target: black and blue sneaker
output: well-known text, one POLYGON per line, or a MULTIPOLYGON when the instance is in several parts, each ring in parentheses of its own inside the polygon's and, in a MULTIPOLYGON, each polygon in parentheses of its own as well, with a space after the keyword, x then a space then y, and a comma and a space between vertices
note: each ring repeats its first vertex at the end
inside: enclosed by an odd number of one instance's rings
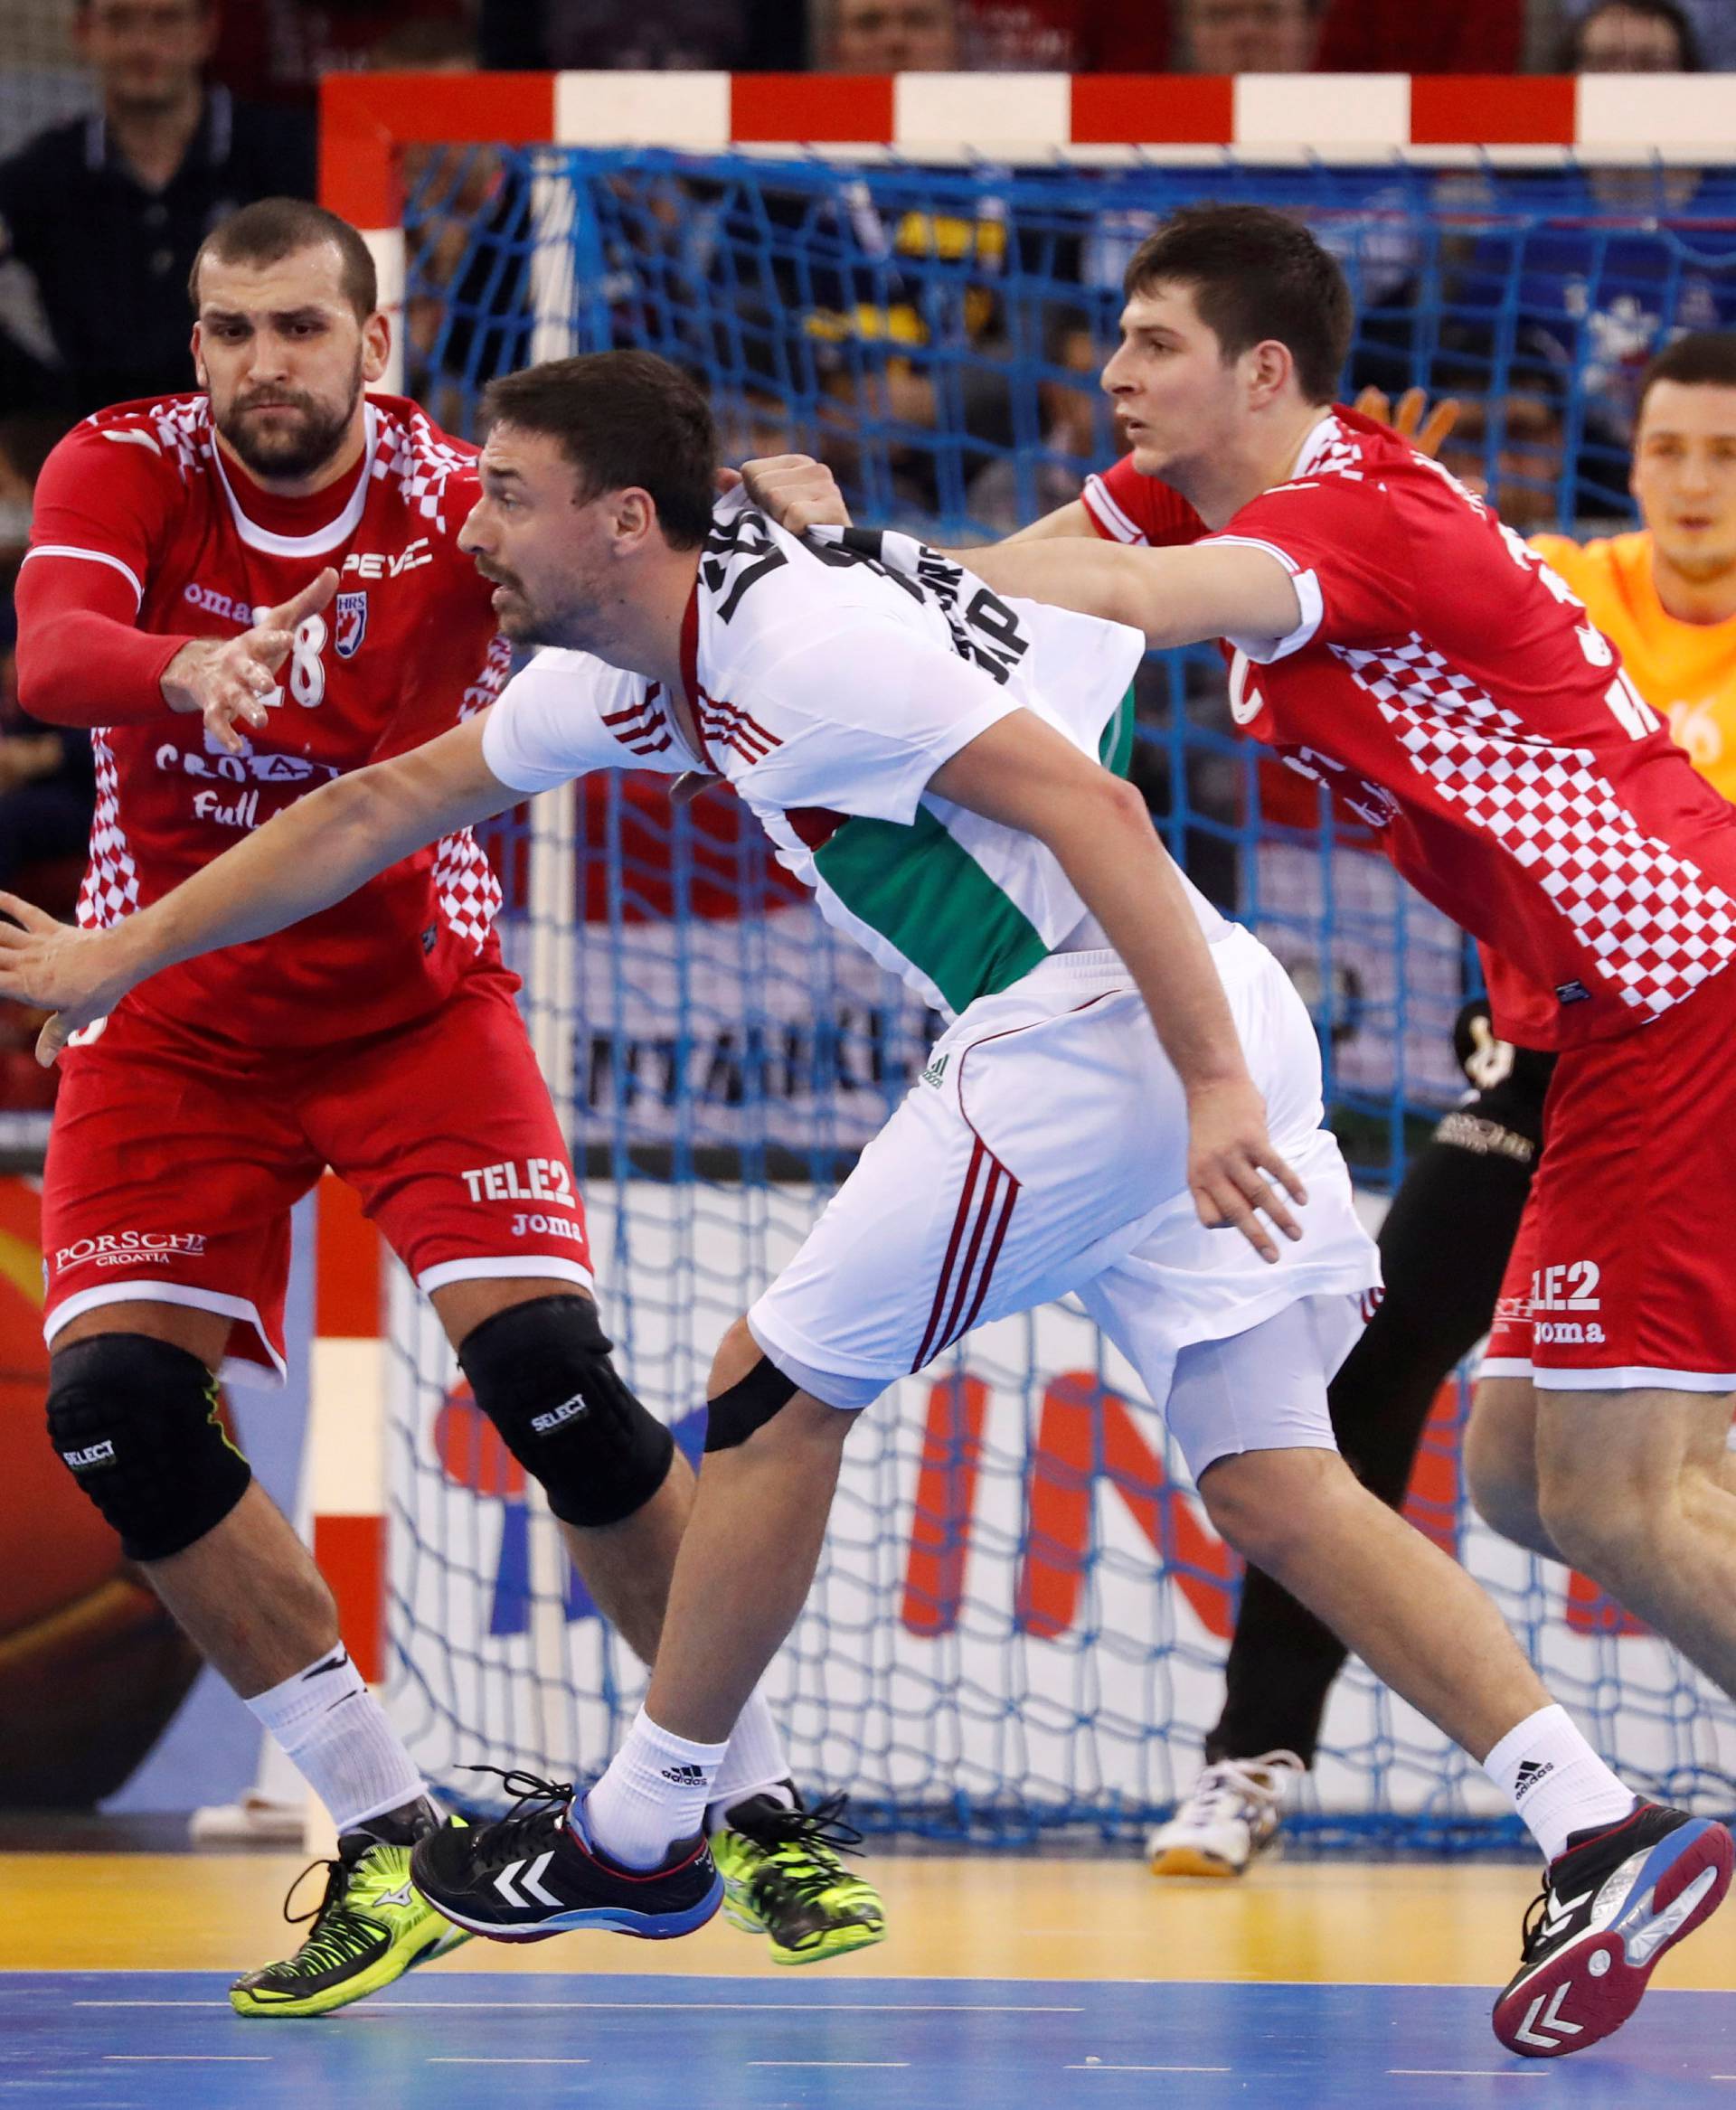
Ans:
POLYGON ((725 1891, 703 1835, 676 1844, 665 1864, 644 1872, 624 1868, 592 1844, 585 1831, 583 1803, 571 1785, 552 1783, 523 1772, 501 1772, 507 1791, 519 1798, 504 1819, 466 1829, 449 1827, 420 1841, 410 1861, 416 1889, 448 1920, 476 1934, 504 1941, 531 1941, 583 1929, 612 1931, 646 1939, 672 1939, 696 1930, 715 1916, 725 1891))
POLYGON ((1546 1870, 1543 1890, 1526 1917, 1521 1967, 1495 2003, 1494 2032, 1508 2049, 1530 2058, 1556 2058, 1590 2048, 1619 2029, 1637 2006, 1657 1960, 1707 1919, 1725 1897, 1732 1877, 1732 1840, 1723 1824, 1641 1801, 1624 1821, 1575 1832, 1546 1870))

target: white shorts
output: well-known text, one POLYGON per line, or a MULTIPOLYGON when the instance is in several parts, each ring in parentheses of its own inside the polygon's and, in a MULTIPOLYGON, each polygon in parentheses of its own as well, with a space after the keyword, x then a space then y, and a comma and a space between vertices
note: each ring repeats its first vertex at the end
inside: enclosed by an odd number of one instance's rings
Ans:
POLYGON ((844 1409, 861 1409, 898 1377, 918 1371, 971 1328, 1073 1292, 1133 1364, 1155 1405, 1167 1401, 1177 1353, 1192 1344, 1240 1335, 1303 1298, 1360 1299, 1380 1286, 1377 1251, 1354 1213, 1350 1180, 1335 1139, 1323 1128, 1318 1047, 1305 1007, 1278 961, 1247 932, 1234 927, 1212 949, 1252 1075, 1266 1098, 1269 1133, 1310 1196, 1297 1214, 1304 1236, 1267 1264, 1237 1231, 1205 1229, 1185 1185, 1185 1097, 1124 965, 1108 951, 1052 956, 1005 993, 973 1003, 938 1043, 924 1073, 821 1216, 796 1257, 747 1314, 750 1330, 773 1363, 816 1398, 844 1409))

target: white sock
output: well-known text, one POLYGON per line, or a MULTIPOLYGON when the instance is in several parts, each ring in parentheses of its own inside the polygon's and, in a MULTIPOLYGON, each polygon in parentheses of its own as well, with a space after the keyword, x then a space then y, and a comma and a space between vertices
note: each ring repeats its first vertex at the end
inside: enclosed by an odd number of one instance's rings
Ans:
POLYGON ((1594 1751, 1560 1705, 1550 1705, 1524 1719, 1495 1746, 1484 1761, 1484 1769, 1495 1785, 1507 1794, 1539 1844, 1546 1862, 1552 1862, 1564 1851, 1569 1834, 1579 1830, 1618 1823, 1631 1813, 1637 1798, 1594 1751))
POLYGON ((731 1808, 760 1794, 787 1804, 791 1804, 790 1769, 780 1733, 761 1691, 756 1689, 737 1719, 712 1790, 711 1802, 704 1817, 708 1833, 721 1826, 731 1808))
POLYGON ((728 1745, 693 1743, 658 1728, 641 1709, 619 1749, 585 1802, 586 1827, 593 1842, 612 1859, 635 1870, 655 1868, 667 1859, 673 1843, 698 1834, 728 1745))
POLYGON ((364 1821, 428 1796, 428 1785, 340 1643, 336 1649, 279 1684, 244 1703, 276 1740, 326 1805, 340 1833, 355 1829, 364 1821))

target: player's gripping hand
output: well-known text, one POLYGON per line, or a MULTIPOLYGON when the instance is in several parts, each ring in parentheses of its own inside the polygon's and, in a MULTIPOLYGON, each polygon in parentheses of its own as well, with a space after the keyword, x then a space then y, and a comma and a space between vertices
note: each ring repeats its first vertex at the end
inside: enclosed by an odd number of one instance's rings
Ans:
POLYGON ((829 466, 802 454, 758 458, 742 465, 741 475, 752 502, 788 532, 798 535, 812 527, 824 525, 848 527, 853 523, 841 491, 829 466))
POLYGON ((1410 441, 1417 451, 1433 459, 1458 422, 1460 406, 1457 399, 1448 397, 1429 408, 1426 391, 1416 387, 1405 391, 1395 406, 1382 391, 1370 386, 1360 392, 1354 407, 1361 414, 1392 428, 1399 436, 1410 441))
POLYGON ((253 627, 230 639, 196 639, 184 645, 170 662, 161 679, 162 694, 172 711, 201 715, 211 739, 231 755, 243 752, 244 738, 236 729, 238 721, 258 730, 267 725, 269 706, 278 692, 277 673, 291 651, 298 626, 327 606, 337 588, 338 573, 329 566, 292 598, 264 612, 253 627))
POLYGON ((85 930, 63 923, 19 898, 0 890, 0 997, 53 1013, 39 1036, 35 1056, 42 1067, 51 1067, 72 1034, 107 1014, 141 975, 130 970, 126 922, 107 930, 85 930))
POLYGON ((1278 1248, 1262 1217, 1292 1240, 1301 1239, 1301 1229, 1273 1182, 1299 1206, 1307 1201, 1303 1184, 1273 1146, 1267 1132, 1263 1098, 1250 1079, 1244 1078, 1196 1086, 1188 1094, 1189 1147, 1188 1182, 1201 1222, 1208 1228, 1237 1229, 1269 1264, 1278 1260, 1278 1248))

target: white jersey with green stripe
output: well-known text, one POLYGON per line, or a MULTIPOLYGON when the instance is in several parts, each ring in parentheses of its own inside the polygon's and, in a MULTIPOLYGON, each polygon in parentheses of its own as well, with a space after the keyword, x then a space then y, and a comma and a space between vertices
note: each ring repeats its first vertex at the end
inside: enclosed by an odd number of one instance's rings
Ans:
MULTIPOLYGON (((907 536, 824 529, 797 540, 772 523, 736 491, 720 500, 684 622, 682 674, 703 752, 692 751, 663 687, 581 652, 547 648, 509 683, 484 727, 485 760, 505 787, 530 794, 601 768, 722 776, 760 820, 783 865, 815 890, 822 913, 930 1003, 949 1013, 1012 984, 1053 951, 1103 941, 1052 852, 1033 837, 971 813, 929 792, 935 772, 994 723, 1025 710, 1124 774, 1133 737, 1129 682, 1146 646, 1139 632, 1040 603, 1000 598, 959 565, 907 536)), ((1188 891, 1208 938, 1226 928, 1202 895, 1188 891)))

